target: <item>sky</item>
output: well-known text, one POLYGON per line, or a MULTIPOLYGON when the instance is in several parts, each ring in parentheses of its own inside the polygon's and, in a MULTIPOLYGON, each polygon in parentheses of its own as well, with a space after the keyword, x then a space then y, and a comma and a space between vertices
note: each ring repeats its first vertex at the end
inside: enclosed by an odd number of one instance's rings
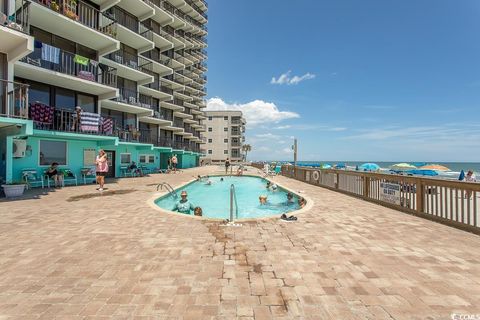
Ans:
POLYGON ((293 137, 298 138, 298 159, 306 161, 336 160, 353 161, 453 161, 478 162, 480 155, 480 1, 476 0, 294 0, 208 0, 208 55, 207 110, 235 109, 243 111, 247 121, 246 142, 253 147, 247 160, 292 160, 293 137))

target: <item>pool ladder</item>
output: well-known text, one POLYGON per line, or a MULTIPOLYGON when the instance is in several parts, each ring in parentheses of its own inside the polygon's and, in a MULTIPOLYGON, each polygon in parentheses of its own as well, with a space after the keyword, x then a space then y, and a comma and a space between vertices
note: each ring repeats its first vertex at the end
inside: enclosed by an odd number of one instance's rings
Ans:
POLYGON ((164 185, 166 189, 169 193, 169 195, 175 198, 178 198, 178 196, 176 192, 171 185, 166 182, 163 182, 157 185, 157 192, 159 189, 163 190, 164 185))
POLYGON ((231 184, 230 189, 230 219, 228 223, 225 225, 232 226, 241 226, 241 224, 235 224, 234 219, 234 205, 235 207, 235 219, 238 219, 238 206, 235 188, 234 184, 231 184))

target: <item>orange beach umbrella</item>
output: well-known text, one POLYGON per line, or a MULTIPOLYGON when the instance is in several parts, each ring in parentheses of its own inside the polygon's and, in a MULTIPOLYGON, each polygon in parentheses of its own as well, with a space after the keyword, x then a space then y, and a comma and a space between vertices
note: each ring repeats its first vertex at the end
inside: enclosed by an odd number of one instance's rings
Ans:
POLYGON ((426 165, 419 168, 420 169, 430 170, 441 171, 451 171, 450 169, 444 166, 436 164, 429 164, 431 165, 426 165))

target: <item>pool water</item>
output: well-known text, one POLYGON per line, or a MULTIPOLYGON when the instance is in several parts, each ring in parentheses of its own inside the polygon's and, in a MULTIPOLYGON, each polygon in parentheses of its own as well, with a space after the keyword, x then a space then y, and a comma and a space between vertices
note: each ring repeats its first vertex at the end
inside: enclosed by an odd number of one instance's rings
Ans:
MULTIPOLYGON (((212 181, 212 185, 207 185, 205 181, 196 181, 176 190, 180 199, 180 192, 184 190, 188 193, 188 200, 196 207, 201 207, 203 212, 203 217, 227 219, 230 215, 230 186, 234 183, 237 198, 238 210, 238 219, 264 217, 274 215, 278 215, 299 209, 298 202, 298 197, 294 194, 293 203, 287 203, 287 191, 279 187, 276 191, 271 191, 266 189, 267 180, 257 177, 242 176, 244 177, 215 176, 208 178, 212 181), (266 205, 260 205, 259 200, 259 195, 266 195, 268 200, 266 205), (219 180, 223 177, 224 181, 219 180)), ((156 205, 164 209, 171 211, 177 200, 172 195, 167 195, 160 198, 155 201, 156 205)))

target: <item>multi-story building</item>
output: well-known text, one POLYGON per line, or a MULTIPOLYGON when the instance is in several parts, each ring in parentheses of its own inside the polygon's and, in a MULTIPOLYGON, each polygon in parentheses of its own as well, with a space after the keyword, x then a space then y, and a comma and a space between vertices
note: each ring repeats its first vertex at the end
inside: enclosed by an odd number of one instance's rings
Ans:
POLYGON ((168 157, 174 154, 179 158, 179 167, 186 168, 198 165, 202 141, 206 86, 207 6, 204 0, 0 0, 0 150, 1 154, 0 175, 8 181, 21 179, 23 170, 32 168, 41 172, 52 162, 58 162, 60 166, 78 172, 93 165, 92 155, 101 148, 107 152, 111 170, 108 176, 122 176, 122 170, 132 161, 149 168, 166 168, 168 157))
POLYGON ((206 124, 207 131, 205 132, 204 137, 206 143, 204 152, 205 156, 203 159, 207 162, 222 162, 229 158, 233 162, 238 162, 243 160, 242 146, 245 141, 245 128, 246 122, 242 115, 242 111, 228 111, 206 111, 205 116, 207 117, 206 124))

